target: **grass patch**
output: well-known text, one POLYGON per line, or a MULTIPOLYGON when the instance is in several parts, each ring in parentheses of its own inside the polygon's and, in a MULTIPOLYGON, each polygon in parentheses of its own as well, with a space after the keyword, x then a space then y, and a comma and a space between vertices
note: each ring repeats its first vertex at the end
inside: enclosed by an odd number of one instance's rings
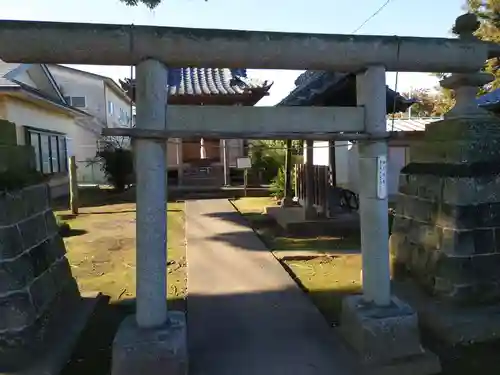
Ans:
POLYGON ((360 273, 361 269, 361 256, 357 253, 343 253, 344 250, 360 250, 359 236, 331 237, 326 236, 318 237, 289 237, 276 222, 264 213, 265 207, 277 204, 273 199, 268 198, 242 198, 232 202, 243 216, 247 218, 250 224, 299 285, 306 291, 329 322, 334 325, 338 322, 342 298, 347 294, 359 293, 361 289, 360 273))
MULTIPOLYGON (((55 211, 59 221, 70 225, 71 231, 78 234, 64 238, 71 269, 82 293, 98 291, 108 297, 99 303, 80 340, 71 360, 61 374, 66 375, 101 375, 110 374, 112 341, 121 322, 125 317, 135 312, 135 293, 136 285, 135 272, 136 204, 94 188, 94 195, 87 191, 82 196, 91 199, 83 201, 79 215, 75 216, 66 210, 55 211)), ((167 268, 168 288, 167 300, 170 309, 185 310, 185 299, 187 287, 186 271, 184 207, 184 203, 168 203, 168 264, 167 268)))
POLYGON ((288 271, 292 273, 295 279, 304 290, 308 293, 315 304, 331 325, 337 325, 340 317, 342 298, 350 294, 361 293, 361 281, 360 277, 361 263, 361 256, 357 255, 346 255, 344 256, 327 256, 301 260, 289 260, 285 259, 281 260, 282 263, 288 271))

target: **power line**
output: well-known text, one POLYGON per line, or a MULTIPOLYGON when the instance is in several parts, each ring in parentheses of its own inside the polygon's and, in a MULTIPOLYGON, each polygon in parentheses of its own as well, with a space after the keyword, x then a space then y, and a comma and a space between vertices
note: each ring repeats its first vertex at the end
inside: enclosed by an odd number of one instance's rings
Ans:
POLYGON ((357 32, 363 27, 370 21, 380 13, 392 0, 386 0, 373 14, 369 17, 359 26, 351 33, 353 34, 357 32))
MULTIPOLYGON (((386 7, 390 4, 392 0, 387 0, 371 15, 359 26, 351 33, 354 34, 357 32, 371 20, 379 14, 386 7)), ((396 72, 395 83, 395 91, 397 92, 398 85, 399 71, 396 72)), ((394 98, 393 108, 393 112, 395 112, 396 108, 396 95, 394 98)), ((398 61, 399 59, 400 47, 400 43, 398 41, 398 61)), ((392 123, 392 130, 394 130, 394 123, 395 119, 393 116, 392 123)))

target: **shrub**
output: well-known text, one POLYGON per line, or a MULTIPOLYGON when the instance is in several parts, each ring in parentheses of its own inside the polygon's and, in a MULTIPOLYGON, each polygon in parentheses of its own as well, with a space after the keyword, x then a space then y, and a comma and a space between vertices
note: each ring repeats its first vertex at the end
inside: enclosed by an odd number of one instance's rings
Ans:
POLYGON ((271 191, 273 196, 280 199, 284 198, 285 194, 285 172, 283 167, 279 167, 276 177, 272 180, 271 185, 271 191))
POLYGON ((121 147, 109 142, 104 148, 97 153, 97 158, 101 163, 101 168, 110 184, 116 190, 120 192, 125 190, 125 189, 132 181, 134 168, 133 167, 133 155, 131 150, 121 147))
MULTIPOLYGON (((255 174, 259 174, 262 178, 261 183, 272 183, 278 176, 279 170, 284 168, 286 152, 285 143, 284 141, 254 141, 250 150, 250 155, 252 162, 252 170, 255 174)), ((302 151, 298 144, 293 144, 292 149, 292 165, 299 162, 301 157, 300 154, 302 151)))

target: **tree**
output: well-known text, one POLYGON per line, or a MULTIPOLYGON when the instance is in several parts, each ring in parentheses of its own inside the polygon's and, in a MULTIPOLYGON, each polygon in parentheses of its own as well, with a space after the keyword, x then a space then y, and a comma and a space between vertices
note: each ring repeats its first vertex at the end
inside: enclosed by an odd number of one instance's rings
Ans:
MULTIPOLYGON (((149 8, 152 9, 156 8, 160 3, 161 5, 162 0, 119 0, 129 6, 136 6, 140 4, 144 4, 145 5, 149 8)), ((204 0, 207 1, 209 0, 204 0)))
POLYGON ((406 96, 416 100, 416 103, 411 106, 411 113, 417 117, 428 117, 441 116, 450 110, 454 104, 454 100, 453 91, 440 88, 439 90, 419 89, 412 92, 404 94, 406 96))
MULTIPOLYGON (((486 41, 490 41, 500 43, 500 0, 466 0, 466 6, 469 11, 477 15, 480 21, 480 26, 475 35, 480 39, 486 41)), ((495 80, 484 88, 482 93, 494 90, 500 88, 500 58, 494 58, 487 61, 485 65, 484 70, 491 73, 495 76, 495 80)))
POLYGON ((136 6, 142 3, 143 4, 147 6, 148 8, 153 9, 157 7, 162 1, 163 0, 119 0, 129 6, 136 6))

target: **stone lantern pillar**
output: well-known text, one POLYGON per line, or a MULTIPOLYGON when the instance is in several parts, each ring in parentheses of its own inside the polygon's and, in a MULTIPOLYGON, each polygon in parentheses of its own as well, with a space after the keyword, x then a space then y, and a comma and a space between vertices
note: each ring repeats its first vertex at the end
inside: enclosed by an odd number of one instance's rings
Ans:
MULTIPOLYGON (((467 74, 454 74, 441 80, 441 86, 455 91, 456 105, 444 116, 444 120, 427 125, 424 140, 412 145, 410 149, 411 163, 402 170, 400 178, 399 198, 390 242, 396 281, 396 291, 418 311, 421 323, 440 338, 452 344, 460 344, 485 341, 498 338, 500 334, 500 315, 491 311, 500 311, 500 120, 477 106, 476 97, 479 88, 492 80, 492 75, 484 72, 472 72, 467 74)), ((474 14, 466 14, 457 19, 454 30, 463 39, 472 38, 479 25, 474 14)))

